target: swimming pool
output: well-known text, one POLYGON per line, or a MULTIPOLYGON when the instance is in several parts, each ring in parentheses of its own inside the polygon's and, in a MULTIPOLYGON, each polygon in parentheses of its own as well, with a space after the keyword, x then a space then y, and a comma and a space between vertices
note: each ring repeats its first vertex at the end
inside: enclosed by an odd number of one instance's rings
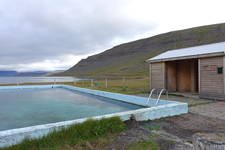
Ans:
MULTIPOLYGON (((0 147, 8 146, 13 145, 19 142, 25 137, 38 138, 50 132, 54 129, 58 129, 62 127, 66 127, 72 124, 76 123, 80 123, 86 120, 86 117, 94 116, 93 119, 100 119, 103 117, 108 118, 114 116, 118 116, 124 121, 129 120, 131 116, 134 116, 137 121, 141 121, 146 120, 159 118, 169 116, 177 115, 188 112, 188 108, 186 103, 175 102, 169 101, 160 100, 157 107, 144 108, 140 106, 145 106, 147 99, 140 97, 106 92, 74 87, 66 85, 38 85, 33 86, 5 86, 0 87, 0 92, 1 96, 7 99, 8 95, 17 95, 17 98, 12 100, 8 102, 9 103, 6 110, 15 110, 16 117, 18 117, 18 111, 22 110, 27 109, 24 114, 25 118, 28 118, 27 121, 21 121, 24 126, 20 126, 19 128, 14 125, 3 125, 6 126, 11 126, 9 131, 5 126, 1 129, 5 131, 0 131, 0 147), (89 111, 85 117, 83 112, 77 114, 73 112, 75 110, 81 110, 79 105, 83 105, 88 108, 89 111), (33 116, 40 117, 40 118, 36 120, 47 121, 42 123, 34 124, 29 124, 31 119, 33 116), (42 110, 45 105, 45 110, 41 113, 35 112, 33 111, 35 107, 42 110), (34 98, 34 105, 32 106, 28 102, 31 97, 34 98), (15 106, 9 106, 13 103, 19 99, 21 99, 19 104, 15 104, 15 106), (44 96, 44 100, 39 100, 36 98, 40 96, 44 96), (51 119, 44 119, 48 116, 45 114, 49 114, 51 119), (78 97, 74 96, 74 93, 79 95, 78 97), (100 106, 95 104, 102 102, 100 106), (47 104, 43 104, 42 101, 47 102, 47 104), (97 107, 93 110, 93 105, 97 107), (22 108, 23 104, 27 107, 22 108), (114 105, 117 103, 119 107, 114 105), (76 114, 79 118, 75 118, 76 114), (53 97, 49 98, 51 94, 53 97), (44 92, 45 94, 41 93, 39 92, 44 92), (24 92, 26 96, 24 98, 24 92), (80 99, 77 101, 74 99, 80 99), (21 109, 17 109, 18 106, 21 109), (51 107, 53 109, 47 109, 51 107), (34 95, 35 91, 37 93, 34 95), (83 96, 87 98, 81 97, 83 96), (98 110, 103 109, 100 111, 98 110)), ((157 100, 151 99, 148 106, 154 105, 157 100)), ((6 122, 10 117, 5 117, 2 122, 6 122)), ((0 118, 5 115, 4 111, 0 113, 0 118)), ((12 119, 15 121, 22 119, 12 119)), ((5 100, 4 103, 7 103, 5 100)))
POLYGON ((144 107, 136 105, 114 100, 107 98, 80 92, 73 90, 62 88, 48 88, 46 89, 28 89, 0 90, 0 131, 6 130, 26 127, 44 124, 54 123, 59 122, 90 117, 121 112, 140 109, 144 107))

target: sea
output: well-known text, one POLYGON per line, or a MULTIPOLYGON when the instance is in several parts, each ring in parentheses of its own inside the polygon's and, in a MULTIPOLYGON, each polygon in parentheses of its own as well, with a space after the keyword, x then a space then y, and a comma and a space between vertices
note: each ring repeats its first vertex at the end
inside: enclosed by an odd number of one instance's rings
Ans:
POLYGON ((51 83, 57 82, 55 83, 60 82, 70 82, 75 80, 76 78, 77 82, 79 80, 89 80, 87 79, 83 79, 75 77, 0 77, 0 84, 5 84, 20 83, 31 83, 46 82, 53 82, 51 83))

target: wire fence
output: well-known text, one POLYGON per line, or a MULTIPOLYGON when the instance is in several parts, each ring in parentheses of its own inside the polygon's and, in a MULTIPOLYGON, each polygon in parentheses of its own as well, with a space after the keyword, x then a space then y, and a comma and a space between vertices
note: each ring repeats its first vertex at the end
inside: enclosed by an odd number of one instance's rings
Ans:
POLYGON ((68 81, 62 82, 56 79, 52 80, 52 82, 46 82, 40 83, 36 82, 32 83, 19 83, 19 82, 12 84, 6 84, 9 85, 18 85, 16 86, 22 85, 26 85, 51 84, 65 84, 80 87, 94 89, 98 90, 98 89, 110 91, 112 89, 116 90, 117 89, 135 90, 144 91, 149 91, 150 86, 150 82, 149 78, 145 77, 147 78, 115 78, 117 79, 107 78, 89 79, 74 79, 74 81, 68 81))
POLYGON ((114 88, 115 89, 125 89, 142 90, 149 90, 150 86, 149 82, 150 84, 149 78, 127 78, 113 79, 101 78, 103 79, 99 79, 81 80, 74 80, 74 86, 83 87, 101 88, 110 89, 114 88))

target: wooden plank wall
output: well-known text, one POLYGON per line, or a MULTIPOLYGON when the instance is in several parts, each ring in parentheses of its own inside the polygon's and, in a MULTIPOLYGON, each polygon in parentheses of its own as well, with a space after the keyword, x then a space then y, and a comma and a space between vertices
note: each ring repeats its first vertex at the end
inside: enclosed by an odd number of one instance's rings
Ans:
POLYGON ((180 87, 179 91, 182 92, 191 92, 191 60, 181 60, 180 63, 180 87))
POLYGON ((159 89, 163 89, 164 87, 165 74, 164 73, 164 62, 161 62, 157 63, 151 63, 150 68, 150 83, 151 81, 150 86, 151 86, 150 89, 154 89, 152 88, 159 89))
POLYGON ((222 67, 223 65, 223 57, 213 57, 211 58, 201 58, 200 61, 200 92, 199 97, 202 98, 206 98, 215 99, 224 100, 224 93, 223 74, 218 74, 217 71, 217 67, 222 67))
POLYGON ((166 62, 166 69, 167 67, 166 72, 166 88, 169 92, 173 92, 171 91, 175 92, 176 90, 177 82, 176 84, 177 79, 176 81, 177 74, 176 63, 175 61, 168 61, 170 62, 166 62))
POLYGON ((191 92, 194 93, 195 91, 195 77, 194 74, 195 76, 195 71, 194 60, 191 60, 191 92))
POLYGON ((176 91, 180 91, 180 61, 178 61, 180 60, 176 61, 176 91))

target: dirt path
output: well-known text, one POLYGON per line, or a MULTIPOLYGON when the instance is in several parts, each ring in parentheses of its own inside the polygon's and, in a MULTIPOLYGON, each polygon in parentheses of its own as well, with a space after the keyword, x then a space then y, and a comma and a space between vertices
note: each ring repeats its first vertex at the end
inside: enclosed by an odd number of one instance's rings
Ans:
POLYGON ((151 121, 151 120, 142 122, 126 121, 127 129, 125 133, 119 133, 117 137, 115 138, 113 143, 101 149, 122 149, 130 143, 134 143, 142 140, 149 140, 154 141, 159 144, 158 148, 167 150, 178 149, 192 149, 192 135, 196 133, 202 132, 206 133, 210 132, 219 133, 225 133, 224 124, 225 126, 225 120, 222 120, 192 113, 182 115, 164 118, 151 121), (140 128, 141 127, 147 129, 153 133, 154 133, 163 137, 159 137, 151 133, 140 128))

